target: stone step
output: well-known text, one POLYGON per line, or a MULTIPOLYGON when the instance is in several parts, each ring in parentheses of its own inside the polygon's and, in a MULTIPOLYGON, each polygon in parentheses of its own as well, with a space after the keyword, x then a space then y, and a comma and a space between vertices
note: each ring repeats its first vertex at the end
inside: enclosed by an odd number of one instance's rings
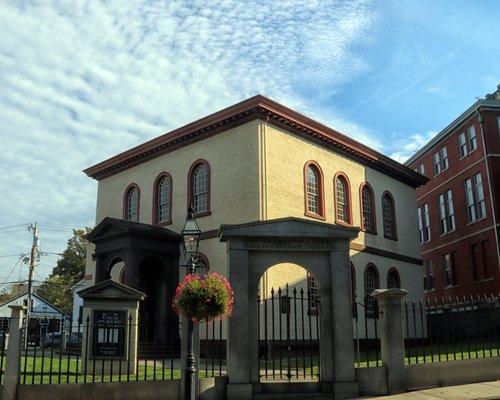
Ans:
POLYGON ((252 397, 253 400, 296 400, 300 399, 307 400, 330 400, 334 399, 333 393, 275 393, 271 394, 254 394, 252 397))

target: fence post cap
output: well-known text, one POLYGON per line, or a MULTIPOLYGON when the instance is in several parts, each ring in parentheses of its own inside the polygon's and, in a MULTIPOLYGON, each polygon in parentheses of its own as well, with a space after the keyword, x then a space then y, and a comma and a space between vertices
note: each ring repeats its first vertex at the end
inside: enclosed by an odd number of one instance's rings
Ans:
POLYGON ((408 291, 403 289, 395 288, 391 288, 389 289, 375 289, 371 294, 371 296, 378 299, 385 298, 401 298, 407 295, 408 291))

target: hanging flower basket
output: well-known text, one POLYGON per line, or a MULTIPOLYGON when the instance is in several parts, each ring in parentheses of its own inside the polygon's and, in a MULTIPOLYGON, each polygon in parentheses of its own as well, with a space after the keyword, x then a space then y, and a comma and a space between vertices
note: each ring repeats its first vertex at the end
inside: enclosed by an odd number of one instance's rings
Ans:
POLYGON ((196 274, 187 275, 182 282, 178 285, 173 301, 173 308, 179 315, 183 315, 197 321, 209 321, 214 319, 227 317, 231 315, 234 300, 233 291, 227 279, 216 273, 209 272, 203 277, 196 274))

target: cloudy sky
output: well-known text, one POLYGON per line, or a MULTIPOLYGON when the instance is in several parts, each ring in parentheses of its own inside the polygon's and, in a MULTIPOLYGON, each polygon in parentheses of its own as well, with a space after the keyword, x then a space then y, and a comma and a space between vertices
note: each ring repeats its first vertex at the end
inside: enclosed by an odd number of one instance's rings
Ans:
MULTIPOLYGON (((0 0, 0 190, 0 283, 26 277, 26 265, 18 264, 19 254, 29 251, 31 237, 25 225, 35 221, 40 222, 42 250, 53 253, 62 251, 73 227, 92 226, 95 212, 96 182, 83 175, 82 169, 151 138, 248 97, 260 93, 318 119, 402 162, 475 100, 500 84, 500 2, 496 1, 327 1, 178 1, 126 1, 0 0)), ((54 254, 41 257, 37 280, 47 276, 58 257, 54 254)))

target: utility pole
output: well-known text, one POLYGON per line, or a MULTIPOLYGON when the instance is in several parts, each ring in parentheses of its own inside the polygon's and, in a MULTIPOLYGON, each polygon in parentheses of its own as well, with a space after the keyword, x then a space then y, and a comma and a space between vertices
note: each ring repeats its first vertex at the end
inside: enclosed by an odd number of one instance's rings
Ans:
POLYGON ((33 235, 33 241, 31 250, 29 271, 28 282, 27 305, 26 315, 25 320, 25 330, 24 341, 25 349, 28 345, 28 340, 29 326, 31 311, 33 288, 33 279, 34 271, 36 264, 37 258, 39 254, 39 244, 38 229, 36 221, 33 226, 32 223, 28 228, 29 231, 32 231, 33 235))

